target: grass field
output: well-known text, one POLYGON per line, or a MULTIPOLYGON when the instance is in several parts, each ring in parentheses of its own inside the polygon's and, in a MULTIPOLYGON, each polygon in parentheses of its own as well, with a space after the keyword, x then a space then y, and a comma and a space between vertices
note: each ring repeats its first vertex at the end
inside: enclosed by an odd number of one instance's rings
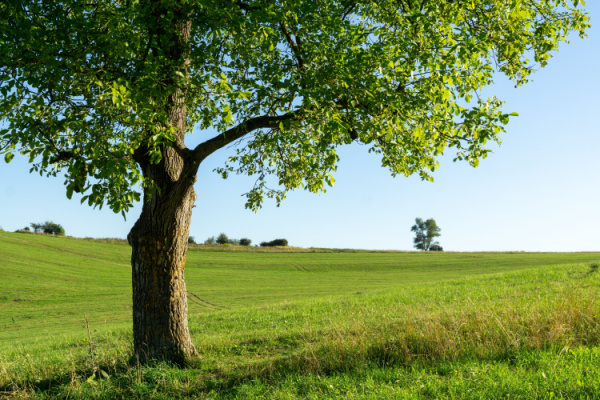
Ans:
POLYGON ((186 275, 190 306, 190 331, 202 358, 185 370, 165 365, 139 366, 131 359, 131 289, 128 245, 117 241, 97 241, 0 232, 0 396, 15 398, 318 398, 600 398, 600 253, 445 253, 379 252, 315 249, 266 250, 261 248, 227 249, 194 245, 188 253, 186 275), (85 327, 84 313, 89 322, 90 334, 85 327))

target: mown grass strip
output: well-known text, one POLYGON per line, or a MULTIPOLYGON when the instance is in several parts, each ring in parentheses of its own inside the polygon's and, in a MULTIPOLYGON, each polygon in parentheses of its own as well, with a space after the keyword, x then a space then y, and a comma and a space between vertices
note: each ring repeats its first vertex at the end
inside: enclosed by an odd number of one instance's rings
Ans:
MULTIPOLYGON (((419 285, 491 273, 539 268, 554 264, 592 262, 600 261, 600 253, 442 253, 384 252, 311 250, 294 249, 290 250, 253 248, 246 251, 231 250, 237 247, 199 246, 192 246, 188 254, 186 277, 191 320, 204 318, 215 310, 244 308, 332 296, 356 294, 419 285)), ((129 327, 131 323, 131 278, 129 266, 130 247, 122 241, 63 238, 41 235, 0 232, 0 321, 0 346, 7 341, 26 344, 33 339, 53 338, 65 334, 82 334, 83 314, 87 314, 98 331, 108 331, 129 327)))

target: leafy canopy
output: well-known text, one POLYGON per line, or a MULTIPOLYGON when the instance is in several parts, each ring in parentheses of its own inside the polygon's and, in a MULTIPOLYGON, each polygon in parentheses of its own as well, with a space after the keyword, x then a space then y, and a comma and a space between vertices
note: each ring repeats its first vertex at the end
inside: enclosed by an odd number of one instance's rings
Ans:
POLYGON ((458 160, 466 160, 474 166, 489 153, 488 142, 498 142, 510 115, 502 112, 499 98, 478 98, 479 90, 491 84, 495 72, 503 73, 518 85, 526 84, 535 68, 545 66, 551 55, 573 30, 583 37, 589 25, 587 15, 578 9, 579 0, 356 0, 134 0, 78 1, 6 0, 0 4, 0 149, 8 163, 17 151, 29 158, 33 171, 53 176, 64 170, 67 196, 80 191, 91 206, 107 204, 116 212, 125 211, 139 198, 139 185, 152 186, 133 157, 136 150, 144 152, 152 163, 159 163, 167 146, 174 146, 179 154, 193 154, 198 164, 213 151, 239 139, 238 151, 219 172, 225 177, 232 172, 256 176, 256 184, 247 194, 247 207, 257 210, 266 196, 283 199, 286 191, 301 187, 317 193, 332 184, 338 158, 336 147, 356 141, 381 156, 382 164, 394 174, 417 174, 427 181, 438 167, 436 158, 452 147, 458 160), (218 133, 193 149, 188 149, 170 120, 168 101, 179 92, 186 105, 186 132, 218 133), (181 37, 181 26, 192 25, 189 37, 181 37), (267 177, 276 176, 276 189, 267 188, 267 177), (172 50, 184 43, 182 52, 172 50))

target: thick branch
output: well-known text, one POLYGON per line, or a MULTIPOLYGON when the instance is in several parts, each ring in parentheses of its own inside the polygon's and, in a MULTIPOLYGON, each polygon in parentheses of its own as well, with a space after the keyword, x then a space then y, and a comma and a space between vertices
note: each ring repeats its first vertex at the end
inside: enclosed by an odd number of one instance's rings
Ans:
POLYGON ((281 30, 284 34, 288 43, 296 58, 298 65, 299 68, 302 69, 304 68, 304 64, 303 60, 301 56, 301 51, 283 22, 280 22, 279 25, 281 30))
POLYGON ((274 128, 278 127, 280 122, 297 119, 299 116, 299 112, 292 112, 279 116, 263 116, 251 118, 228 130, 198 145, 193 151, 195 161, 199 163, 205 158, 217 150, 239 139, 245 135, 255 130, 265 128, 274 128))

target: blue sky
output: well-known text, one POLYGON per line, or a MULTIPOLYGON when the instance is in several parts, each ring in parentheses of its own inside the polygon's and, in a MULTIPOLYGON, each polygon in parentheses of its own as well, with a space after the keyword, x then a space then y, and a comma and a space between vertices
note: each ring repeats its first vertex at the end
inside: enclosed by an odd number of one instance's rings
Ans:
MULTIPOLYGON (((234 238, 249 237, 254 243, 285 237, 294 246, 377 249, 411 250, 413 234, 409 231, 416 217, 434 218, 442 230, 439 242, 448 251, 600 251, 600 156, 600 27, 593 27, 584 41, 574 37, 571 44, 562 46, 547 67, 534 74, 532 83, 518 89, 498 76, 497 83, 485 91, 505 101, 504 110, 521 114, 509 123, 502 145, 475 169, 464 163, 453 163, 451 154, 441 159, 434 183, 424 182, 416 177, 391 177, 376 156, 367 153, 365 146, 353 145, 340 149, 340 162, 334 187, 319 195, 299 191, 291 193, 279 208, 270 201, 256 214, 244 208, 245 200, 241 195, 252 187, 253 179, 235 175, 224 181, 212 170, 223 165, 231 150, 221 149, 201 165, 196 186, 198 198, 192 219, 191 233, 199 242, 223 232, 234 238)), ((52 220, 63 225, 68 235, 79 237, 125 237, 142 209, 139 204, 129 213, 126 220, 107 209, 99 210, 80 204, 76 194, 71 201, 66 198, 62 178, 47 178, 28 173, 30 167, 24 158, 17 156, 10 164, 0 163, 0 227, 11 232, 35 222, 52 220)), ((593 25, 600 17, 600 2, 588 1, 587 6, 593 25)), ((204 139, 192 136, 190 143, 204 139)))

